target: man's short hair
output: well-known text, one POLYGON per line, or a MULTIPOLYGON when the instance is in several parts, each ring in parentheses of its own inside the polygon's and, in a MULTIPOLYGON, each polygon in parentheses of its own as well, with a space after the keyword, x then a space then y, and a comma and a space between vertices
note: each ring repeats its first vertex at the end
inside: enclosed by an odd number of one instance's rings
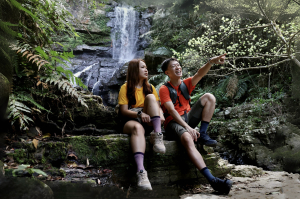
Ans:
POLYGON ((177 61, 179 64, 179 61, 175 58, 169 58, 165 60, 162 62, 161 68, 164 73, 165 73, 165 72, 167 69, 170 62, 171 61, 177 61))

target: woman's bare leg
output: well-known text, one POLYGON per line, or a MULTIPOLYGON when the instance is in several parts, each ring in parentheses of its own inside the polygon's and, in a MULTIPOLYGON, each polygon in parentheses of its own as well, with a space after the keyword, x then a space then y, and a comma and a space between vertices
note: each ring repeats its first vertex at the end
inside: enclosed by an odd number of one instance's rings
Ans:
POLYGON ((144 104, 143 112, 147 113, 150 117, 157 116, 161 115, 160 114, 160 108, 157 102, 156 98, 154 94, 148 94, 145 99, 144 104))
POLYGON ((131 120, 133 121, 128 121, 125 125, 123 129, 123 132, 126 134, 130 134, 131 136, 130 140, 132 151, 133 153, 140 152, 144 153, 145 151, 146 146, 145 139, 145 131, 143 127, 139 122, 135 121, 131 120))

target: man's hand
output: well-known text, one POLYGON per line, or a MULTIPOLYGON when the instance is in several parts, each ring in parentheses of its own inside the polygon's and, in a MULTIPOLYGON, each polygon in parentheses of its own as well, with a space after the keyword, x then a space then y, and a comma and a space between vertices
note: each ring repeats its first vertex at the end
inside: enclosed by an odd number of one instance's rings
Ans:
POLYGON ((228 53, 225 53, 225 54, 211 58, 209 62, 209 63, 214 64, 224 64, 225 62, 226 54, 228 53))
POLYGON ((191 135, 192 139, 196 142, 198 140, 196 139, 200 137, 200 133, 194 129, 189 126, 185 126, 185 128, 190 135, 191 135))
POLYGON ((140 117, 141 117, 142 122, 147 123, 151 122, 151 119, 149 115, 143 112, 142 112, 140 117))
POLYGON ((192 77, 192 85, 195 86, 202 78, 203 77, 206 75, 214 63, 215 64, 223 64, 225 63, 226 53, 224 54, 219 56, 213 57, 210 59, 209 58, 209 62, 208 62, 198 70, 196 74, 192 77))
POLYGON ((161 124, 163 124, 165 120, 164 116, 160 116, 161 122, 161 124))

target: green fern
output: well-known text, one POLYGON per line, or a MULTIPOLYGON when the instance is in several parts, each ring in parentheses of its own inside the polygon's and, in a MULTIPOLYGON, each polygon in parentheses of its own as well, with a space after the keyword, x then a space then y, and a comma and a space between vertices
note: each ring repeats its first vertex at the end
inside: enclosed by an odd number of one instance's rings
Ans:
POLYGON ((248 86, 246 82, 241 82, 243 83, 239 83, 237 92, 234 98, 234 99, 238 100, 239 99, 246 94, 247 90, 248 90, 248 86))
POLYGON ((48 77, 41 77, 41 79, 40 80, 45 82, 46 83, 57 85, 57 86, 59 90, 63 90, 69 94, 73 97, 78 99, 78 101, 81 105, 86 107, 87 109, 88 107, 86 103, 85 104, 85 100, 81 95, 81 94, 77 92, 77 90, 68 82, 70 81, 65 80, 62 75, 57 75, 53 74, 52 76, 48 77))
POLYGON ((29 113, 31 113, 31 109, 27 106, 18 100, 16 96, 13 93, 10 97, 7 111, 9 112, 8 119, 12 120, 11 121, 11 125, 12 125, 17 121, 18 121, 20 126, 20 130, 28 130, 28 126, 32 121, 32 123, 34 122, 31 118, 24 114, 24 112, 29 113))
POLYGON ((49 112, 50 112, 50 111, 46 109, 35 101, 30 95, 24 92, 19 92, 15 95, 17 95, 16 100, 22 101, 25 102, 29 102, 34 105, 39 109, 49 112))

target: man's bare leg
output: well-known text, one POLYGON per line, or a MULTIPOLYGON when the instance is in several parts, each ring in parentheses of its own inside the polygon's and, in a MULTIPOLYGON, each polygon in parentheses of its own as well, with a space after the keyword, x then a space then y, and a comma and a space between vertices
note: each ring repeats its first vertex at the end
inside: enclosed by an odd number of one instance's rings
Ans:
POLYGON ((210 183, 214 190, 218 191, 221 193, 228 194, 231 188, 233 182, 229 180, 222 180, 212 175, 206 165, 201 155, 194 145, 194 142, 191 136, 188 132, 186 132, 181 135, 181 142, 185 148, 191 161, 202 174, 208 181, 210 183))
POLYGON ((214 96, 212 94, 208 93, 206 93, 201 98, 200 97, 202 106, 204 107, 202 111, 202 119, 199 134, 200 132, 200 136, 199 140, 200 144, 210 146, 215 146, 217 145, 217 141, 210 138, 207 133, 207 129, 211 120, 212 117, 215 110, 215 104, 216 100, 214 96))

